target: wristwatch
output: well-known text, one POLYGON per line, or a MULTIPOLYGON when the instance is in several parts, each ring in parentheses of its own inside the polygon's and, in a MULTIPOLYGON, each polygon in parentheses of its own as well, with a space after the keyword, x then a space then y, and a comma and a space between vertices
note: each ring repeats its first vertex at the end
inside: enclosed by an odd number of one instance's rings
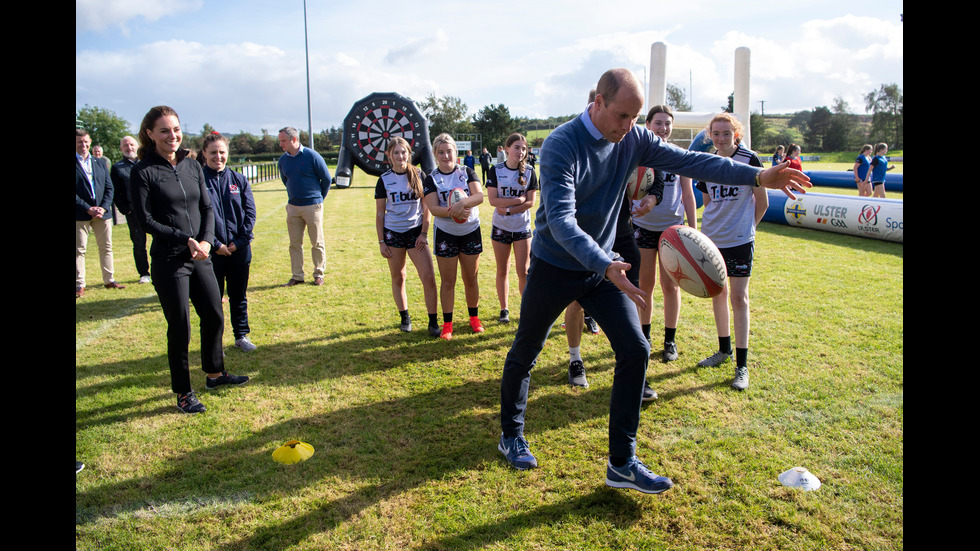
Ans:
POLYGON ((511 215, 511 208, 508 206, 506 209, 506 214, 504 215, 508 216, 511 215))

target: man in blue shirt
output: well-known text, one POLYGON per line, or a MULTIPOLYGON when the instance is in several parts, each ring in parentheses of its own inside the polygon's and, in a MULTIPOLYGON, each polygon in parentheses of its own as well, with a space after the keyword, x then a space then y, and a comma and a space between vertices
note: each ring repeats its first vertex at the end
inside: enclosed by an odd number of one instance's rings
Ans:
POLYGON ((669 145, 635 122, 643 107, 643 90, 631 71, 620 68, 605 72, 598 82, 596 99, 581 116, 559 127, 543 143, 541 158, 541 204, 537 211, 528 280, 522 299, 520 324, 504 365, 501 383, 501 438, 497 448, 515 468, 526 469, 538 466, 523 435, 531 370, 555 320, 569 303, 577 300, 603 328, 615 353, 616 362, 610 407, 609 444, 606 485, 657 494, 674 486, 669 478, 656 475, 634 456, 643 386, 649 355, 649 344, 641 331, 636 305, 646 305, 642 291, 629 282, 625 273, 631 266, 612 254, 618 216, 628 175, 639 165, 707 181, 782 189, 793 198, 793 190, 803 192, 809 180, 802 172, 789 169, 785 163, 763 171, 722 157, 685 150, 669 145))
POLYGON ((322 212, 323 202, 329 190, 331 178, 327 165, 319 153, 300 144, 298 130, 293 127, 285 127, 279 131, 278 138, 280 146, 285 153, 278 161, 281 178, 287 190, 288 202, 286 207, 288 232, 290 241, 289 249, 292 275, 290 280, 282 286, 289 287, 305 282, 303 251, 303 232, 308 231, 312 246, 312 252, 314 285, 322 285, 325 266, 325 244, 322 223, 322 212))

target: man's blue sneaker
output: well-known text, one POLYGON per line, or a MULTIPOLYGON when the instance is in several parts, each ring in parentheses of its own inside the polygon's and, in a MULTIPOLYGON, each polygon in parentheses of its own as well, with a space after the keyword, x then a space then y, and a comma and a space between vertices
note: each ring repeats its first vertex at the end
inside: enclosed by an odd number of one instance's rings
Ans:
POLYGON ((537 467, 537 462, 534 456, 530 453, 527 441, 522 437, 506 438, 502 435, 498 445, 498 449, 506 458, 509 463, 515 468, 519 470, 525 470, 537 467))
POLYGON ((657 475, 653 472, 634 456, 628 460, 627 464, 621 467, 615 467, 607 462, 607 477, 605 482, 609 487, 632 489, 642 492, 654 494, 663 492, 673 487, 673 483, 669 478, 657 475))

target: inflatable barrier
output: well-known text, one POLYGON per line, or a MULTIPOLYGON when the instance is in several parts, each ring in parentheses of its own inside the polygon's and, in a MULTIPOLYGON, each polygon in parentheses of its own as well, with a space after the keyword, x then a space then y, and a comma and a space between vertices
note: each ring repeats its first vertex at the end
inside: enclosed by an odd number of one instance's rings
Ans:
POLYGON ((763 221, 857 236, 903 243, 904 220, 902 200, 827 194, 810 192, 799 196, 796 200, 790 199, 782 191, 769 190, 769 206, 764 216, 763 221))
MULTIPOLYGON (((852 171, 804 171, 813 185, 818 186, 838 187, 852 189, 857 189, 852 171)), ((903 173, 898 173, 890 172, 886 175, 885 182, 885 192, 903 192, 903 173)))

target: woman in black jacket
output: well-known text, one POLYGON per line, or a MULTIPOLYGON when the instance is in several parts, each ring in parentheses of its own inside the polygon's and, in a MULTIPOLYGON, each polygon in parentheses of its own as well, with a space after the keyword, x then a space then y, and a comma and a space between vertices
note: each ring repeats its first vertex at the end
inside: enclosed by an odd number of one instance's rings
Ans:
POLYGON ((173 393, 177 393, 177 407, 186 414, 206 411, 191 388, 188 359, 190 335, 190 300, 200 318, 202 369, 207 374, 206 387, 211 390, 225 384, 240 385, 248 381, 248 377, 231 375, 224 368, 222 345, 224 323, 219 291, 209 256, 214 236, 214 218, 201 165, 187 155, 188 151, 180 148, 182 137, 178 115, 171 107, 160 106, 150 109, 141 123, 138 154, 140 161, 132 168, 130 192, 134 215, 145 231, 154 237, 150 248, 151 276, 168 324, 168 355, 173 393))

